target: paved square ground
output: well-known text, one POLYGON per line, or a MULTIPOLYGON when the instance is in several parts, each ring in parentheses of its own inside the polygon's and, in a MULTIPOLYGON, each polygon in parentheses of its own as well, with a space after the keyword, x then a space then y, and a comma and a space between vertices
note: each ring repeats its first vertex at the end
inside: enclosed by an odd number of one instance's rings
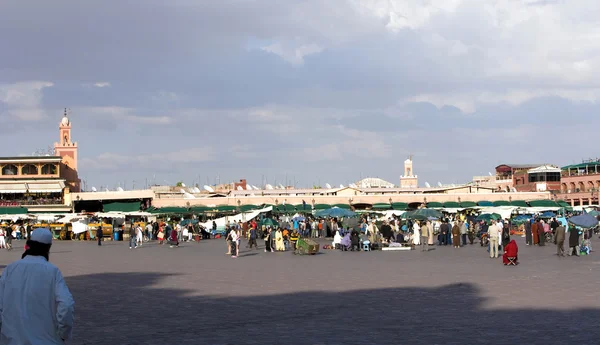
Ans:
MULTIPOLYGON (((210 240, 199 243, 186 243, 177 249, 152 243, 130 250, 126 242, 105 242, 101 248, 92 242, 54 242, 50 259, 61 268, 76 301, 76 325, 72 344, 434 344, 594 344, 600 343, 599 256, 557 258, 554 246, 527 247, 519 237, 521 265, 514 267, 504 267, 499 259, 490 259, 488 253, 477 244, 458 249, 450 247, 435 247, 428 252, 342 252, 329 250, 314 256, 296 256, 290 253, 268 253, 244 250, 240 258, 233 259, 225 255, 226 246, 223 240, 210 240)), ((23 241, 15 241, 15 251, 0 250, 0 268, 21 257, 23 241)))

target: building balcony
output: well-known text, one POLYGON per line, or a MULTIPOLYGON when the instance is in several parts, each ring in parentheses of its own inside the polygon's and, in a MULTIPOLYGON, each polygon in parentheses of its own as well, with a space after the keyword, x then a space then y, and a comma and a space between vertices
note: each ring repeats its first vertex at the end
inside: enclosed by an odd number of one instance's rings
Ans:
POLYGON ((0 200, 0 207, 7 207, 16 206, 14 207, 23 206, 31 206, 54 205, 64 205, 64 200, 61 198, 57 198, 53 199, 47 199, 25 200, 0 200))

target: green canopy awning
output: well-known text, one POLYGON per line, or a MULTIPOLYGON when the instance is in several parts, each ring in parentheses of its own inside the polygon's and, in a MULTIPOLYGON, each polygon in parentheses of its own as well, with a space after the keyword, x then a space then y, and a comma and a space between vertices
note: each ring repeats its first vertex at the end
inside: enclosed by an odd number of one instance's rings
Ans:
POLYGON ((449 202, 444 202, 443 205, 444 208, 460 208, 460 204, 457 202, 451 201, 447 201, 449 202))
POLYGON ((493 204, 494 207, 506 206, 510 206, 510 202, 503 200, 497 200, 499 201, 494 201, 493 204))
POLYGON ((392 205, 388 203, 376 203, 372 205, 372 209, 375 210, 390 210, 392 207, 392 205))
POLYGON ((217 205, 216 208, 217 211, 220 212, 232 212, 237 210, 237 206, 229 205, 217 205))
POLYGON ((241 205, 239 209, 240 209, 241 212, 248 212, 254 210, 255 210, 259 207, 255 205, 241 205))
POLYGON ((350 205, 346 204, 336 204, 332 205, 332 207, 336 207, 344 209, 348 209, 348 211, 351 207, 350 205))
POLYGON ((403 202, 396 202, 392 203, 392 209, 397 210, 404 210, 408 209, 408 204, 403 202))
POLYGON ((520 207, 529 207, 529 206, 526 201, 522 200, 513 200, 510 204, 511 206, 520 207))
POLYGON ((202 213, 211 211, 211 208, 210 208, 206 206, 195 206, 190 209, 190 211, 193 213, 202 213))
POLYGON ((157 208, 150 210, 150 213, 157 214, 182 214, 187 213, 190 211, 186 208, 182 207, 165 207, 161 208, 157 208))
POLYGON ((308 211, 312 210, 312 206, 311 208, 310 204, 306 204, 306 206, 303 205, 305 204, 295 204, 297 205, 292 205, 294 206, 296 210, 301 211, 308 211))
POLYGON ((278 205, 273 208, 273 212, 280 213, 291 213, 295 212, 295 207, 292 205, 278 205))
POLYGON ((571 207, 571 205, 565 201, 564 200, 561 200, 557 201, 557 204, 561 206, 562 207, 566 207, 564 208, 571 207))
POLYGON ((477 202, 477 205, 483 207, 490 207, 494 206, 492 202, 484 200, 482 201, 477 202))
POLYGON ((476 202, 468 201, 464 201, 460 203, 461 208, 472 208, 477 206, 477 204, 476 202))
POLYGON ((9 215, 26 214, 28 213, 28 209, 24 207, 0 207, 0 215, 9 215))
POLYGON ((141 205, 140 201, 136 201, 134 202, 112 202, 103 204, 103 211, 106 212, 132 212, 139 211, 140 209, 140 205, 141 205))
POLYGON ((442 208, 444 207, 442 203, 438 202, 428 202, 426 206, 428 207, 426 208, 442 208))
POLYGON ((561 207, 560 205, 555 202, 551 200, 532 200, 534 201, 529 201, 530 206, 533 207, 561 207))
POLYGON ((316 210, 328 209, 332 207, 332 205, 328 204, 315 204, 313 208, 316 210))

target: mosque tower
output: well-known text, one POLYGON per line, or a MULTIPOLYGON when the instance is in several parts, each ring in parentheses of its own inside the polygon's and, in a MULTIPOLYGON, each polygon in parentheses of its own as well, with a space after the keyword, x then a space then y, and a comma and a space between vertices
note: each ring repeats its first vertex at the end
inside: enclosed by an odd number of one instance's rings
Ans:
POLYGON ((418 176, 414 175, 413 166, 412 155, 410 155, 408 159, 404 161, 404 174, 400 178, 400 188, 418 188, 418 176))
POLYGON ((54 151, 56 156, 62 157, 60 172, 61 177, 66 180, 66 184, 69 188, 71 192, 80 192, 80 180, 78 177, 78 147, 76 142, 72 142, 71 135, 71 124, 69 119, 67 116, 67 110, 65 109, 64 115, 59 125, 59 135, 60 133, 59 142, 54 142, 54 151))

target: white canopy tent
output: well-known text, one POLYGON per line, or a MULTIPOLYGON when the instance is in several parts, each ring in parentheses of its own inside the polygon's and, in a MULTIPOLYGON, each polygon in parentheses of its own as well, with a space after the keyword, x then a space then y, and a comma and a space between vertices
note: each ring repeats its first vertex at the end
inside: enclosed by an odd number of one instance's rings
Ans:
POLYGON ((69 214, 64 213, 62 214, 39 214, 35 215, 35 218, 39 221, 50 222, 54 222, 67 216, 69 214))
POLYGON ((101 218, 112 218, 123 219, 127 216, 123 213, 121 212, 117 212, 111 211, 113 212, 99 212, 94 215, 101 218))
POLYGON ((33 219, 34 218, 30 215, 26 214, 7 214, 3 215, 0 215, 0 220, 9 221, 15 222, 19 220, 33 219))
POLYGON ((259 214, 268 212, 272 211, 272 207, 270 206, 265 208, 244 213, 241 213, 233 216, 229 216, 223 217, 208 221, 204 223, 199 224, 207 229, 211 229, 213 221, 217 224, 217 229, 221 230, 225 228, 227 221, 234 222, 243 221, 247 221, 257 217, 259 214))
POLYGON ((64 216, 64 217, 57 220, 58 223, 66 223, 75 222, 84 219, 88 219, 88 217, 84 215, 72 214, 68 214, 64 216))

